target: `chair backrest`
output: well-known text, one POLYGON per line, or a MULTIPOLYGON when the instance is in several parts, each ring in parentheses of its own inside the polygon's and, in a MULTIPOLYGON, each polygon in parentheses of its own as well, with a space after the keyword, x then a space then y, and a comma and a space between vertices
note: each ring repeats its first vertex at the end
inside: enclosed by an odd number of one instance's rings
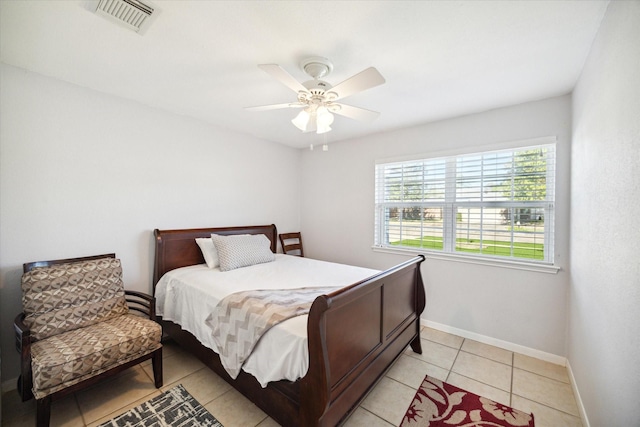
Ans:
POLYGON ((35 268, 44 267, 49 267, 54 265, 63 264, 94 260, 104 258, 115 258, 115 253, 111 253, 107 254, 97 255, 92 256, 72 258, 68 259, 62 259, 42 261, 38 261, 26 263, 23 264, 23 272, 26 273, 30 271, 35 268))
POLYGON ((34 340, 39 340, 65 332, 87 326, 128 313, 128 308, 125 298, 120 259, 115 259, 115 253, 106 255, 62 260, 44 261, 24 264, 24 273, 22 277, 22 300, 25 317, 24 321, 31 331, 31 335, 34 340))
POLYGON ((303 247, 301 233, 299 232, 293 232, 291 233, 284 233, 279 235, 280 243, 281 241, 282 249, 284 254, 293 255, 298 255, 304 257, 303 247))

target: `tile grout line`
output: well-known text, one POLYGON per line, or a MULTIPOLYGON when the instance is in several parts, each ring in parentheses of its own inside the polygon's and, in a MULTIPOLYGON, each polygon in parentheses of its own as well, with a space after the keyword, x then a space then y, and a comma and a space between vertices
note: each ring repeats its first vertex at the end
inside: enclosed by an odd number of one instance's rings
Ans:
POLYGON ((525 367, 519 367, 516 369, 518 369, 525 372, 539 376, 546 379, 552 380, 556 382, 568 385, 571 385, 570 382, 564 381, 537 371, 532 370, 524 368, 525 367))
MULTIPOLYGON (((553 406, 550 404, 538 401, 536 398, 519 394, 515 395, 519 397, 534 403, 548 408, 565 414, 580 419, 581 416, 570 413, 565 410, 558 407, 553 406)), ((537 373, 518 368, 518 369, 522 371, 538 377, 544 380, 551 381, 556 383, 556 385, 569 385, 561 381, 551 378, 545 376, 537 373)), ((575 402, 575 396, 571 391, 571 393, 575 402)))
POLYGON ((460 346, 457 351, 456 355, 452 363, 446 378, 445 382, 448 382, 450 376, 453 371, 453 368, 457 360, 466 339, 467 338, 463 338, 463 340, 460 345, 460 346))
POLYGON ((561 409, 556 408, 544 403, 539 402, 528 397, 522 396, 521 396, 517 394, 515 395, 523 399, 534 403, 538 405, 543 406, 546 408, 553 410, 574 418, 580 419, 580 417, 581 416, 572 414, 561 409))
POLYGON ((386 423, 390 425, 393 425, 387 421, 387 420, 372 412, 365 408, 360 405, 357 407, 365 411, 379 419, 386 423))
MULTIPOLYGON (((482 385, 487 386, 493 389, 510 394, 512 394, 510 392, 494 385, 487 383, 466 375, 455 372, 451 372, 459 376, 470 380, 482 385)), ((449 381, 444 381, 447 382, 449 381)))
POLYGON ((514 374, 515 354, 516 353, 512 352, 511 357, 511 377, 509 395, 509 406, 513 407, 513 388, 514 374))
POLYGON ((83 424, 83 426, 87 427, 88 423, 86 421, 85 417, 81 409, 78 401, 77 392, 74 392, 73 395, 73 399, 74 401, 83 424))

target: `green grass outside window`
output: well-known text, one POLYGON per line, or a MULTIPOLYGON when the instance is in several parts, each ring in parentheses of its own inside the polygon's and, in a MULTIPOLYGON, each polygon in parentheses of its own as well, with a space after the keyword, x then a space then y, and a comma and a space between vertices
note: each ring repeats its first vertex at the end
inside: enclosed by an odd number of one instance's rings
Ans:
MULTIPOLYGON (((513 255, 511 252, 511 242, 507 241, 483 240, 480 246, 480 240, 474 239, 456 238, 456 251, 461 252, 510 257, 540 260, 544 260, 544 245, 536 243, 513 242, 513 255)), ((390 242, 390 245, 403 247, 442 250, 443 246, 442 237, 426 236, 425 237, 416 239, 407 239, 394 242, 390 242)))

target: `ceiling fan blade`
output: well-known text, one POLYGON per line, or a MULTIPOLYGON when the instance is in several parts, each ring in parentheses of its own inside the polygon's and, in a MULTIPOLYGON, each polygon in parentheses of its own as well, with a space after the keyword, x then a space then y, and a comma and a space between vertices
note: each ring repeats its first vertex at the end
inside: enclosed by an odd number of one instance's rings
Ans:
POLYGON ((362 121, 371 121, 376 119, 381 113, 374 111, 348 105, 342 104, 335 104, 340 106, 340 108, 335 110, 331 109, 329 110, 336 114, 349 118, 362 121))
POLYGON ((386 81, 376 68, 370 67, 333 87, 330 91, 338 95, 334 100, 340 99, 382 84, 386 81))
POLYGON ((263 111, 279 109, 290 108, 300 108, 305 106, 304 104, 300 103, 284 103, 282 104, 275 104, 259 106, 249 107, 243 107, 248 111, 263 111))
POLYGON ((305 87, 280 66, 276 64, 259 64, 258 67, 269 74, 277 80, 297 93, 301 91, 308 91, 305 87))

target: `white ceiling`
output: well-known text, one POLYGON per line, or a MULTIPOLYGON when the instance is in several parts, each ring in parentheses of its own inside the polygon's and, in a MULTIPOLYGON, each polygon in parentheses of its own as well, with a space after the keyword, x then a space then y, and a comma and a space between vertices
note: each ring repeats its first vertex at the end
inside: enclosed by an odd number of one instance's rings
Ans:
POLYGON ((337 116, 331 133, 326 134, 328 143, 442 119, 569 93, 575 85, 606 8, 608 1, 178 1, 148 0, 159 12, 142 36, 93 13, 98 1, 34 1, 0 0, 0 60, 5 63, 183 115, 195 117, 227 129, 295 147, 321 142, 322 135, 303 134, 289 122, 299 110, 290 109, 248 113, 242 107, 295 101, 296 94, 257 67, 261 63, 278 63, 301 82, 309 79, 297 64, 308 56, 325 56, 334 63, 334 71, 324 79, 334 85, 372 65, 387 79, 385 84, 347 98, 344 103, 381 112, 374 122, 360 122, 337 116))

